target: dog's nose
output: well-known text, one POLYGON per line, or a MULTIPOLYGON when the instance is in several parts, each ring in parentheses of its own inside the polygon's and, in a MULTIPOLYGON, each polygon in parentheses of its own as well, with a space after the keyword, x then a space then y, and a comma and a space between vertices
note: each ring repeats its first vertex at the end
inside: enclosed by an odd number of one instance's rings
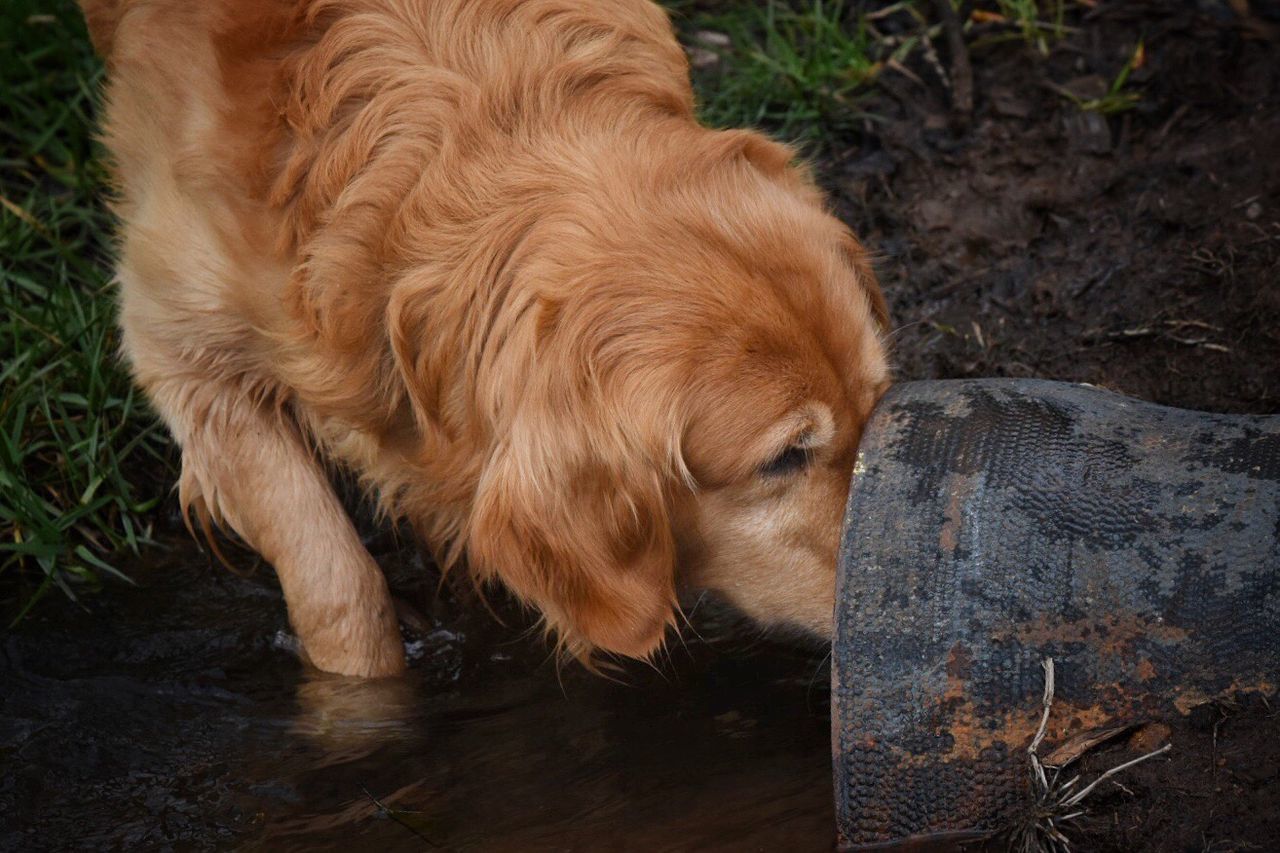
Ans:
POLYGON ((865 432, 850 494, 839 564, 834 651, 833 738, 840 841, 849 847, 947 833, 989 835, 1045 799, 1050 783, 1038 770, 1071 720, 1086 731, 1181 714, 1215 696, 1242 691, 1274 692, 1280 652, 1280 417, 1211 415, 1152 405, 1086 386, 1026 380, 983 380, 899 384, 881 401, 865 432), (1049 659, 1054 662, 1055 684, 1046 684, 1049 659))

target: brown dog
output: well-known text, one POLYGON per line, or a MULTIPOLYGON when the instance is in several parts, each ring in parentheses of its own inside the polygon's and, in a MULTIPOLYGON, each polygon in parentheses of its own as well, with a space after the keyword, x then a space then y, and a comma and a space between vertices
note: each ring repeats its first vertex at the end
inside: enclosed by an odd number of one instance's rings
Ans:
POLYGON ((183 448, 182 506, 236 531, 276 567, 294 628, 318 668, 361 676, 397 673, 405 664, 386 583, 330 488, 323 461, 356 471, 389 516, 408 519, 449 566, 462 558, 477 579, 498 579, 541 613, 566 650, 585 659, 594 650, 645 657, 661 645, 682 588, 715 588, 759 621, 830 633, 838 526, 862 422, 889 379, 881 339, 886 310, 861 246, 832 215, 791 150, 750 131, 711 131, 695 122, 686 61, 663 10, 643 0, 83 0, 95 43, 109 61, 104 138, 113 156, 121 227, 121 325, 133 372, 183 448))

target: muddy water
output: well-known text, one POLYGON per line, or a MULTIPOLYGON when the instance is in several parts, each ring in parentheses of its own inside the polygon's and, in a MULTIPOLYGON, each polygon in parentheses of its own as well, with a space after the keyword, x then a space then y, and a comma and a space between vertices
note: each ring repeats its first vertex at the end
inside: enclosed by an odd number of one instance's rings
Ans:
POLYGON ((86 608, 54 601, 2 640, 0 661, 0 850, 84 849, 673 850, 828 850, 832 842, 827 670, 822 655, 741 635, 708 605, 699 608, 695 629, 659 669, 629 668, 611 682, 567 665, 559 672, 526 620, 507 612, 502 626, 480 606, 462 604, 434 587, 432 572, 404 555, 390 559, 394 588, 425 614, 426 625, 410 640, 415 665, 403 680, 363 682, 309 674, 290 651, 281 599, 269 569, 239 578, 178 539, 149 566, 132 570, 140 586, 93 597, 86 608))

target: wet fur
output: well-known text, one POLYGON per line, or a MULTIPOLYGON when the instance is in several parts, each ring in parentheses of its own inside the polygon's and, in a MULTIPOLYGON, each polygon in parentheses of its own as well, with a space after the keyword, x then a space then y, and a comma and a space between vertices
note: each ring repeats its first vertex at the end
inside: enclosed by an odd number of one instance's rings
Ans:
POLYGON ((327 483, 325 463, 353 469, 390 516, 409 520, 448 566, 462 561, 478 580, 497 579, 541 612, 566 649, 584 658, 594 650, 646 657, 661 643, 682 587, 716 587, 758 619, 821 631, 829 623, 839 518, 860 426, 888 378, 881 344, 885 307, 861 246, 833 216, 791 150, 750 131, 711 131, 696 124, 685 58, 658 6, 639 0, 207 0, 83 0, 94 42, 109 64, 103 136, 112 155, 120 229, 121 324, 131 369, 182 447, 181 503, 197 514, 234 529, 276 566, 294 627, 317 667, 357 675, 395 674, 404 664, 387 587, 327 483), (789 480, 762 478, 758 468, 793 441, 811 442, 812 465, 789 480))

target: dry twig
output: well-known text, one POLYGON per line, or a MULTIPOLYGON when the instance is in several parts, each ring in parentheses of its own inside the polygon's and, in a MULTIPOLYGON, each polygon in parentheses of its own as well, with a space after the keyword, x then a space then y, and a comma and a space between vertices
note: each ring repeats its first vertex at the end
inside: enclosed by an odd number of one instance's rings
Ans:
POLYGON ((973 110, 973 81, 968 49, 965 42, 960 20, 950 0, 935 0, 935 6, 948 40, 948 50, 951 62, 950 76, 953 113, 962 121, 967 121, 973 110))
POLYGON ((1043 664, 1045 679, 1040 726, 1028 749, 1036 800, 1024 819, 1011 830, 1010 849, 1022 853, 1070 853, 1072 846, 1061 825, 1086 813, 1082 803, 1100 784, 1127 769, 1171 750, 1170 744, 1111 768, 1082 789, 1075 790, 1081 776, 1074 776, 1063 784, 1058 782, 1058 768, 1053 768, 1052 777, 1048 774, 1038 752, 1046 734, 1055 691, 1055 670, 1052 658, 1046 658, 1043 664))

